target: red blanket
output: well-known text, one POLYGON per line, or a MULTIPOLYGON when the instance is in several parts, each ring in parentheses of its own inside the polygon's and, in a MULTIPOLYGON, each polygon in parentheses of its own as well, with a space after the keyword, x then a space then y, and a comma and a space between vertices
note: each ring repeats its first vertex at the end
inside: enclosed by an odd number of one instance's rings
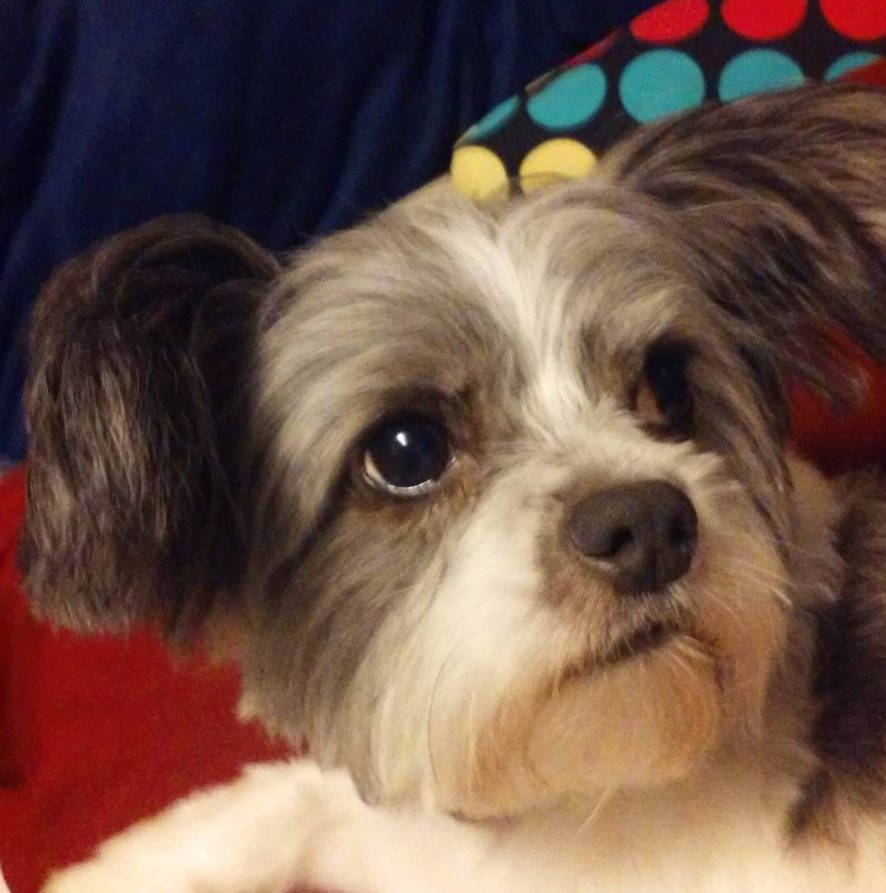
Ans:
POLYGON ((233 777, 243 763, 282 754, 255 726, 240 725, 235 718, 237 679, 231 669, 212 669, 195 661, 174 661, 153 635, 142 631, 125 640, 108 637, 82 637, 54 630, 28 615, 15 568, 16 537, 24 512, 24 470, 0 478, 0 861, 13 893, 34 893, 48 869, 85 857, 97 843, 139 818, 151 814, 196 787, 233 777))

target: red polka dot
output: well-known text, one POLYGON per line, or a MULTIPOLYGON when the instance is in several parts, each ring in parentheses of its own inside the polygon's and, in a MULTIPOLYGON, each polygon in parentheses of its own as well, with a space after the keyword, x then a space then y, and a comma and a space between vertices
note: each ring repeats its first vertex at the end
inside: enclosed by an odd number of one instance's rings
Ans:
POLYGON ((578 65, 587 61, 599 58, 606 53, 615 42, 621 31, 616 30, 581 53, 570 61, 570 66, 578 65))
POLYGON ((886 38, 886 2, 882 0, 821 0, 821 10, 828 22, 835 30, 848 37, 857 40, 873 40, 886 38))
POLYGON ((634 19, 629 28, 636 39, 650 43, 674 43, 688 38, 701 29, 708 18, 709 12, 707 0, 666 0, 634 19))
MULTIPOLYGON (((806 15, 807 7, 807 0, 781 0, 762 3, 758 0, 724 0, 722 8, 722 16, 727 25, 735 32, 746 39, 764 41, 784 37, 798 28, 806 15)), ((854 4, 860 0, 836 0, 842 5, 854 4)))

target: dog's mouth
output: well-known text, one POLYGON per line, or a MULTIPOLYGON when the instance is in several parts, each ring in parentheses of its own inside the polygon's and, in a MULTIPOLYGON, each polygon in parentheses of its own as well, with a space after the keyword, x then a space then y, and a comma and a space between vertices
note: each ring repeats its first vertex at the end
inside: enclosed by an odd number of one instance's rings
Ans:
POLYGON ((608 667, 645 654, 657 649, 663 645, 680 631, 674 626, 661 622, 654 622, 637 630, 616 643, 601 657, 596 658, 599 667, 608 667))
POLYGON ((674 624, 658 621, 654 621, 632 632, 616 642, 601 654, 591 655, 569 670, 563 677, 564 681, 592 675, 600 671, 649 654, 663 646, 683 631, 674 624))

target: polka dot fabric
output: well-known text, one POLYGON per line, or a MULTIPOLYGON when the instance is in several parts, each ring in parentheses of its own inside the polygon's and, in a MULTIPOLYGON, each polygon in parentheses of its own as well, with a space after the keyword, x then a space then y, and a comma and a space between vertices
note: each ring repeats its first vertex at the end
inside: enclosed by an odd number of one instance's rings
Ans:
POLYGON ((531 190, 553 179, 589 175, 600 153, 634 126, 713 100, 730 101, 755 93, 797 85, 805 80, 833 80, 886 56, 886 0, 665 0, 518 95, 499 105, 465 135, 454 150, 452 172, 456 187, 478 200, 514 190, 531 190))

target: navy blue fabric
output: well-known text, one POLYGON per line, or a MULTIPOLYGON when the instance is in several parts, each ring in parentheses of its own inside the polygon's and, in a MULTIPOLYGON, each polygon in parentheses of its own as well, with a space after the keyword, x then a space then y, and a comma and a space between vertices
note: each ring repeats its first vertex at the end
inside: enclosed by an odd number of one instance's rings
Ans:
POLYGON ((282 249, 338 227, 424 183, 445 169, 454 139, 497 102, 651 4, 651 0, 4 0, 0 5, 0 460, 23 456, 25 441, 20 406, 23 371, 22 332, 33 296, 54 267, 98 239, 160 214, 187 210, 204 212, 240 227, 271 248, 282 249))

